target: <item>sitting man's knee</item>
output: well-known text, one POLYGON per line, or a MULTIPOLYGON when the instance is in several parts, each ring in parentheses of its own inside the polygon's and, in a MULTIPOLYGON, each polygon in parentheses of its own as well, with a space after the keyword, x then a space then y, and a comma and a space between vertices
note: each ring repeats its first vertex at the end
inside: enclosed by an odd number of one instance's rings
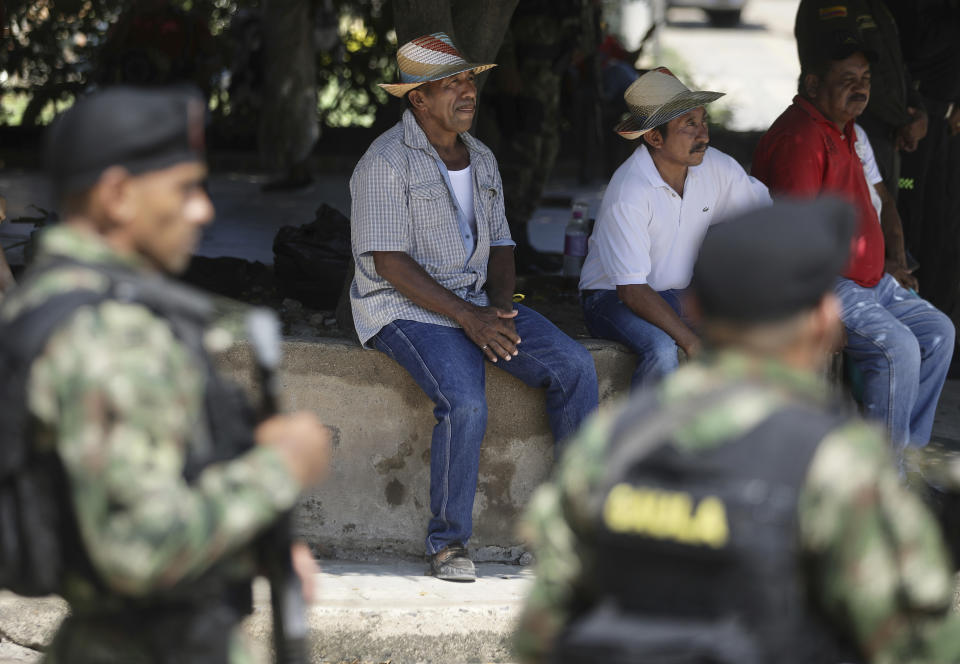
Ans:
POLYGON ((573 373, 580 375, 585 375, 595 374, 596 370, 592 354, 580 343, 574 342, 571 347, 571 351, 566 362, 573 373))
POLYGON ((931 350, 937 350, 943 353, 952 356, 954 348, 956 333, 955 327, 952 320, 943 312, 937 311, 937 321, 936 330, 931 339, 931 350))
POLYGON ((920 345, 919 341, 914 335, 904 335, 896 339, 896 343, 890 345, 887 351, 888 359, 889 363, 896 373, 905 376, 914 373, 918 373, 923 354, 920 345))
POLYGON ((446 395, 449 405, 451 417, 455 418, 472 419, 485 422, 487 417, 487 403, 485 393, 480 390, 473 392, 460 392, 450 395, 446 395))
POLYGON ((646 362, 668 370, 676 369, 679 364, 678 354, 679 350, 677 344, 671 339, 656 343, 644 353, 646 362))

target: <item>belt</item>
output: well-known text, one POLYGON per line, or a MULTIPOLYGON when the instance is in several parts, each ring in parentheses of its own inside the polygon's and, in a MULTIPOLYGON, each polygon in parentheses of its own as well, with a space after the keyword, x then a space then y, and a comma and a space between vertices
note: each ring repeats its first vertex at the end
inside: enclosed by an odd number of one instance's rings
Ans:
POLYGON ((581 303, 585 302, 587 298, 597 293, 606 292, 616 292, 615 290, 609 289, 585 289, 581 290, 579 294, 581 303))

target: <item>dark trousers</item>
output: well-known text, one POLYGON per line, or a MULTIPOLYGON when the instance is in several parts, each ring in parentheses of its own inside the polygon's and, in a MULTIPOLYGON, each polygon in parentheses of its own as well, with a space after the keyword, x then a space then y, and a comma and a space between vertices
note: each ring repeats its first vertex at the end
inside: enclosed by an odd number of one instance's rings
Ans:
POLYGON ((960 212, 957 207, 957 200, 960 195, 960 137, 950 137, 944 116, 948 105, 940 101, 925 97, 924 102, 928 111, 928 132, 914 153, 903 153, 902 188, 898 206, 903 224, 907 248, 920 263, 918 274, 924 298, 949 315, 953 315, 957 305, 957 291, 960 284, 960 212))

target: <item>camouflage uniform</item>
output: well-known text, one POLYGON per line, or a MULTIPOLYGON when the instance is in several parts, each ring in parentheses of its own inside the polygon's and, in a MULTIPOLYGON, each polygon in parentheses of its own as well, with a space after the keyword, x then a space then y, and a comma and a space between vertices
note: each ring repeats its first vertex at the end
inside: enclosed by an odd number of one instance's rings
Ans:
MULTIPOLYGON (((893 664, 960 662, 960 617, 949 612, 954 588, 952 567, 936 522, 919 500, 900 485, 881 431, 857 419, 850 419, 825 436, 816 451, 798 499, 799 547, 820 564, 808 568, 815 571, 802 579, 832 625, 858 648, 868 661, 893 664)), ((537 556, 537 576, 522 617, 516 645, 523 662, 543 661, 557 635, 577 609, 596 603, 591 577, 604 555, 592 545, 595 497, 601 486, 611 432, 628 409, 622 406, 597 414, 570 443, 554 479, 536 492, 523 523, 523 535, 532 542, 537 556)), ((660 405, 683 404, 726 385, 747 385, 735 398, 713 404, 673 433, 676 446, 690 453, 712 449, 747 432, 766 417, 796 400, 828 406, 827 387, 812 375, 729 351, 683 368, 660 384, 657 395, 660 405)))
MULTIPOLYGON (((61 593, 72 608, 46 655, 47 662, 165 662, 157 652, 157 638, 163 638, 150 615, 161 602, 175 602, 175 613, 184 614, 199 603, 217 603, 220 596, 202 597, 202 584, 214 574, 249 585, 255 569, 249 542, 295 503, 300 488, 275 450, 261 445, 234 459, 207 467, 189 484, 183 476, 187 448, 204 444, 204 396, 206 373, 192 353, 174 336, 168 323, 141 305, 108 300, 94 307, 82 307, 56 330, 30 370, 28 397, 34 445, 55 449, 64 469, 79 538, 92 570, 74 565, 67 569, 61 593)), ((106 290, 106 276, 84 266, 66 266, 50 270, 8 296, 0 309, 0 320, 7 320, 62 293, 79 289, 106 290)), ((50 229, 42 238, 37 264, 62 255, 86 263, 147 269, 141 259, 117 255, 96 236, 65 226, 50 229)), ((253 661, 237 625, 240 616, 232 615, 219 625, 231 631, 228 662, 236 663, 253 661)), ((193 632, 188 621, 172 640, 204 642, 211 634, 193 632)), ((230 332, 214 328, 208 331, 204 341, 219 339, 222 347, 230 332)))
POLYGON ((871 65, 871 86, 869 104, 857 121, 867 133, 887 189, 896 200, 899 188, 900 156, 895 144, 898 129, 912 121, 907 107, 923 108, 922 98, 912 85, 901 51, 896 21, 882 0, 845 0, 842 4, 830 0, 802 0, 797 11, 795 31, 801 63, 817 50, 817 40, 822 34, 841 29, 855 31, 867 46, 877 54, 879 60, 871 65))
POLYGON ((526 0, 517 6, 497 58, 500 67, 491 74, 488 91, 493 96, 500 135, 498 159, 503 180, 506 211, 512 237, 523 246, 528 246, 526 224, 536 209, 559 152, 562 115, 560 106, 562 82, 575 51, 587 49, 593 21, 592 3, 584 0, 566 0, 559 2, 544 0, 526 0), (505 69, 515 69, 523 88, 516 96, 503 88, 505 69))

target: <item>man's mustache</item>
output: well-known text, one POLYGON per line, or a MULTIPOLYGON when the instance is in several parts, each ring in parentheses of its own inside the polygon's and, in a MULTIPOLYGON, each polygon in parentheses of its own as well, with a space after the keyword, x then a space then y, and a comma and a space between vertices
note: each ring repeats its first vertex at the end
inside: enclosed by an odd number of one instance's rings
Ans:
POLYGON ((690 151, 691 153, 704 152, 709 144, 705 143, 697 143, 690 151))

